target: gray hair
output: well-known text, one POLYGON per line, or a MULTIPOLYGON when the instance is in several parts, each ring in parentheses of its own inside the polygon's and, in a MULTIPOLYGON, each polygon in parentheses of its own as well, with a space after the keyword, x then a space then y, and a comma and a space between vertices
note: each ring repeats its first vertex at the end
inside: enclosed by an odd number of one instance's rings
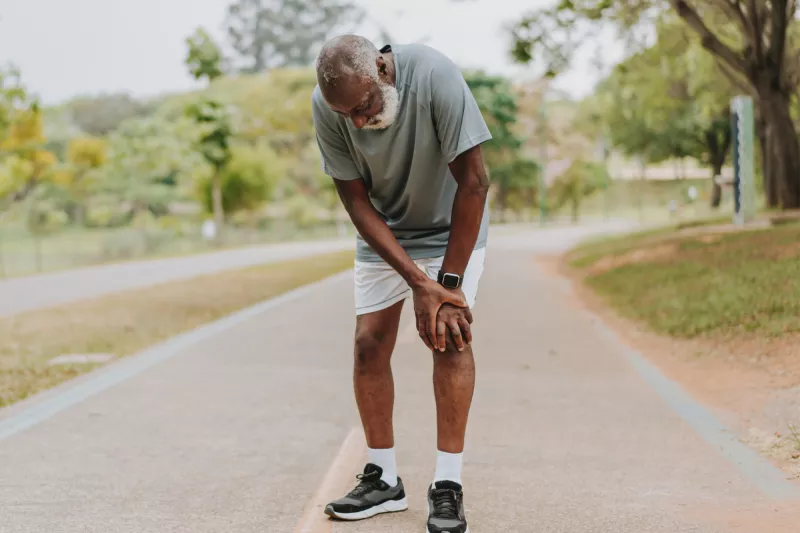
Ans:
POLYGON ((335 86, 340 79, 354 76, 359 77, 368 77, 374 80, 378 79, 377 59, 379 55, 379 51, 372 42, 362 36, 354 35, 342 35, 331 40, 323 46, 316 63, 317 78, 320 85, 330 87, 335 86))

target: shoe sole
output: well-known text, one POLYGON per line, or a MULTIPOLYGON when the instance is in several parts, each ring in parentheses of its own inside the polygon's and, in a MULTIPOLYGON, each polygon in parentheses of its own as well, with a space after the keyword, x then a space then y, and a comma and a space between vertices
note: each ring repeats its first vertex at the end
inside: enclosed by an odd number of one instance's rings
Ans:
POLYGON ((407 498, 399 500, 390 500, 365 510, 353 513, 338 513, 329 507, 326 507, 325 514, 334 518, 351 521, 363 520, 380 514, 404 511, 408 509, 407 498))
MULTIPOLYGON (((470 533, 469 527, 468 526, 464 533, 470 533)), ((430 533, 430 530, 426 528, 426 533, 430 533)))

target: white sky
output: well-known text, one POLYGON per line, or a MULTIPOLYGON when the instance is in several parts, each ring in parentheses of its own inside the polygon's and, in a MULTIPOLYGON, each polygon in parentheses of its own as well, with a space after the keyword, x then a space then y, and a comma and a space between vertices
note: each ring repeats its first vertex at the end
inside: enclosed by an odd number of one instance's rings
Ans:
MULTIPOLYGON (((82 94, 124 91, 140 97, 196 87, 184 67, 185 39, 197 26, 204 26, 220 40, 224 41, 223 21, 229 0, 0 0, 0 65, 12 62, 21 68, 25 85, 48 105, 82 94)), ((353 0, 365 7, 372 19, 383 25, 398 42, 408 42, 426 38, 426 43, 447 54, 463 67, 474 67, 514 76, 523 71, 508 59, 509 39, 502 26, 539 5, 548 4, 551 0, 474 0, 463 2, 448 0, 353 0)), ((587 95, 597 77, 590 63, 591 50, 587 50, 571 71, 560 77, 555 85, 576 96, 587 95)), ((619 57, 620 48, 608 40, 604 45, 610 58, 619 57)), ((377 29, 361 31, 368 36, 377 35, 377 29)))

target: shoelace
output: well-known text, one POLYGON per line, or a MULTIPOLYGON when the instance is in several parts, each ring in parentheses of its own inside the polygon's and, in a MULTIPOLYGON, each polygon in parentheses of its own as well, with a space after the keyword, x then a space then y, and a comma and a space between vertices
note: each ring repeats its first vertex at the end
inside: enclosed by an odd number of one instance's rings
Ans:
POLYGON ((380 479, 379 473, 377 471, 367 474, 359 474, 355 477, 361 482, 348 494, 352 497, 359 497, 369 490, 375 487, 376 482, 380 479))
POLYGON ((433 501, 433 515, 442 518, 458 518, 458 497, 455 491, 448 489, 438 489, 433 491, 431 496, 433 501))

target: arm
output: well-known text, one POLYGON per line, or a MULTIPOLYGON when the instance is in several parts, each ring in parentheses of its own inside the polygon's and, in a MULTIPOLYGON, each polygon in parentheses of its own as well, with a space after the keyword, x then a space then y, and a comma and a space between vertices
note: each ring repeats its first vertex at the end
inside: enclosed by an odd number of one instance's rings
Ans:
POLYGON ((354 225, 366 243, 385 261, 400 274, 410 287, 418 287, 430 279, 418 268, 398 242, 385 222, 371 203, 368 196, 365 184, 361 179, 345 181, 336 179, 334 181, 339 196, 354 225))
POLYGON ((435 126, 442 153, 448 162, 450 171, 457 185, 451 212, 450 235, 442 267, 443 271, 463 275, 478 238, 488 193, 489 185, 482 157, 481 144, 492 139, 491 134, 478 105, 459 68, 447 58, 441 56, 431 74, 430 105, 435 126))
POLYGON ((484 166, 480 146, 476 146, 462 153, 449 165, 452 174, 458 185, 452 208, 450 236, 442 267, 443 271, 463 275, 477 240, 486 203, 489 187, 489 183, 484 166))
POLYGON ((439 308, 446 303, 459 307, 467 307, 462 291, 450 291, 428 277, 422 270, 418 268, 398 242, 387 225, 370 201, 363 180, 359 179, 343 181, 335 178, 337 191, 344 206, 357 230, 366 243, 388 264, 403 277, 413 291, 415 313, 418 333, 429 349, 442 351, 446 348, 444 336, 436 336, 436 319, 439 308))

